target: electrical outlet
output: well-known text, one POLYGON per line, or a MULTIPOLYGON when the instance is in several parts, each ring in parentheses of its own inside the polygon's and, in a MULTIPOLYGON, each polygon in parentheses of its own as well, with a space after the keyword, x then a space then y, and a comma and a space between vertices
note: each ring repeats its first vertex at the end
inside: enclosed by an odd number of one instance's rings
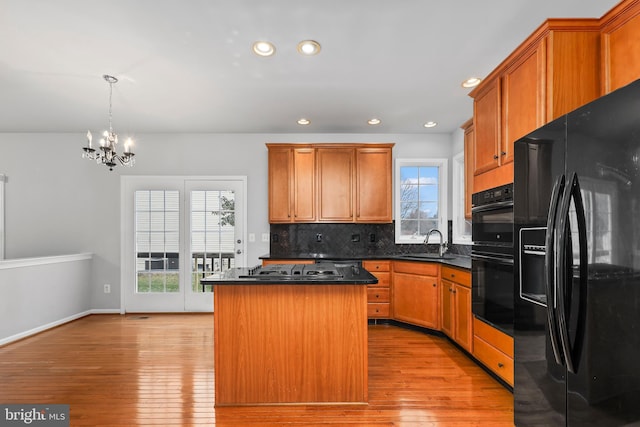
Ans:
POLYGON ((256 233, 249 233, 248 238, 250 243, 251 242, 255 242, 256 237, 255 234, 256 233))
MULTIPOLYGON (((262 233, 261 239, 262 237, 262 242, 269 242, 269 237, 270 237, 269 233, 262 233)), ((274 239, 274 241, 277 241, 277 239, 274 239)))
POLYGON ((110 284, 104 284, 104 292, 105 294, 109 294, 111 291, 111 289, 110 284))
POLYGON ((323 238, 323 237, 322 233, 317 233, 316 236, 316 242, 322 242, 323 238))

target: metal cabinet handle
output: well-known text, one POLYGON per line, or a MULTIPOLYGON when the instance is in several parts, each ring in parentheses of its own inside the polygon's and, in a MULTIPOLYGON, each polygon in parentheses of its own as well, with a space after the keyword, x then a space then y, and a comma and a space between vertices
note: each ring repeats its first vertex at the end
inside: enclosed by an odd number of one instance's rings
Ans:
POLYGON ((501 151, 501 155, 504 156, 507 154, 507 153, 503 151, 502 153, 501 151))
POLYGON ((502 363, 498 363, 498 367, 501 368, 505 367, 504 366, 504 364, 502 363))

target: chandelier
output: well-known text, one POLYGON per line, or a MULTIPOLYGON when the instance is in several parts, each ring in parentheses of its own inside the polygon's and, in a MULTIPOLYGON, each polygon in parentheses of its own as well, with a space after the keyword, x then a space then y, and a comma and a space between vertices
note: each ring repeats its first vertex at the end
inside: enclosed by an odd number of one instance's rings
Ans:
POLYGON ((103 75, 104 80, 109 84, 110 89, 109 94, 109 130, 103 132, 103 138, 100 139, 100 145, 98 149, 92 148, 92 135, 90 131, 87 131, 87 144, 83 149, 83 153, 82 157, 92 160, 96 160, 97 163, 109 167, 110 172, 118 164, 130 167, 135 163, 134 154, 131 150, 133 143, 132 139, 128 137, 124 144, 124 151, 121 155, 117 153, 118 135, 113 131, 112 124, 112 96, 113 84, 118 82, 118 78, 108 75, 103 75))

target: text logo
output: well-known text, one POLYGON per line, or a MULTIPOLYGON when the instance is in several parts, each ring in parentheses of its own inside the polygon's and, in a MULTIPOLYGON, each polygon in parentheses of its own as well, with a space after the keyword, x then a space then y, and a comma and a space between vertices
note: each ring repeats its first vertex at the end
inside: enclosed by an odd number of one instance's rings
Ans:
POLYGON ((59 404, 42 405, 40 404, 0 404, 0 427, 23 426, 52 427, 69 427, 69 405, 59 404))

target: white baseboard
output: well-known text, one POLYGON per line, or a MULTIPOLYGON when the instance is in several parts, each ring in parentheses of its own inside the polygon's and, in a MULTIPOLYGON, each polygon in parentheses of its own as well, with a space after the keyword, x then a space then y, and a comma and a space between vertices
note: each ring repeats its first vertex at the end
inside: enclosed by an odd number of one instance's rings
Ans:
POLYGON ((0 347, 5 345, 25 338, 72 321, 93 314, 120 314, 120 309, 92 309, 79 313, 75 314, 59 320, 34 328, 8 337, 0 339, 0 347))

